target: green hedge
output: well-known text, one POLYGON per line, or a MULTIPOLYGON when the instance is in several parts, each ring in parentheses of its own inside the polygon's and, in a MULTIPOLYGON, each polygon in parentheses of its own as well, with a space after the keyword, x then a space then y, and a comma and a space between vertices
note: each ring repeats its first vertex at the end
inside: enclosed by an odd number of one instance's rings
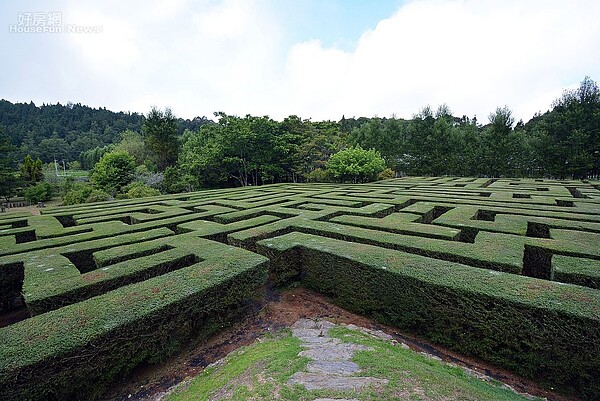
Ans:
MULTIPOLYGON (((255 242, 276 235, 280 235, 293 231, 297 231, 348 241, 362 243, 409 252, 436 258, 467 264, 473 266, 520 274, 523 268, 524 243, 528 238, 509 235, 483 232, 479 233, 474 243, 426 238, 418 236, 394 233, 345 225, 299 218, 293 218, 241 231, 228 235, 229 243, 251 250, 255 249, 255 242)), ((434 227, 439 233, 443 233, 444 227, 434 227)))
POLYGON ((331 222, 391 232, 401 234, 407 234, 424 237, 441 239, 454 240, 459 236, 461 230, 426 224, 420 224, 416 222, 422 217, 416 214, 404 213, 394 213, 382 218, 376 218, 360 216, 343 215, 330 219, 331 222))
POLYGON ((596 260, 573 257, 557 255, 552 258, 552 266, 554 275, 553 278, 556 281, 575 284, 597 289, 600 289, 600 260, 596 260))
POLYGON ((0 216, 0 304, 15 300, 21 291, 33 318, 0 330, 0 342, 11 336, 34 349, 40 358, 26 351, 21 365, 16 342, 5 342, 14 349, 0 352, 13 365, 0 365, 2 386, 15 379, 14 394, 37 398, 54 391, 59 399, 69 396, 60 392, 62 380, 67 383, 64 358, 72 358, 83 387, 74 391, 75 397, 94 388, 83 388, 94 380, 108 380, 112 373, 96 371, 102 362, 116 373, 148 356, 145 350, 127 342, 121 333, 136 339, 146 321, 157 322, 156 345, 146 338, 140 342, 162 354, 172 349, 167 338, 179 338, 176 325, 186 328, 188 317, 196 313, 182 305, 184 297, 215 312, 222 306, 221 299, 206 296, 221 285, 215 269, 228 263, 243 265, 256 256, 246 252, 235 263, 229 254, 244 251, 209 241, 226 242, 253 251, 258 248, 275 259, 270 278, 278 284, 306 275, 305 282, 359 312, 426 335, 463 352, 478 355, 555 386, 574 374, 573 388, 587 386, 595 397, 598 391, 583 372, 598 373, 592 351, 575 363, 583 348, 597 346, 600 220, 600 191, 588 183, 572 181, 413 177, 363 185, 287 184, 204 191, 150 198, 42 209, 43 216, 0 216), (130 311, 136 316, 113 327, 98 301, 106 302, 109 312, 129 316, 127 301, 142 294, 147 297, 130 311), (182 293, 162 298, 161 287, 146 287, 156 282, 170 287, 169 278, 182 293), (178 279, 195 270, 209 271, 210 283, 195 278, 186 283, 178 279), (78 326, 71 326, 72 321, 80 325, 86 340, 57 340, 48 330, 79 338, 78 326), (95 355, 88 371, 85 354, 95 355), (207 251, 202 244, 214 244, 215 254, 207 251), (35 368, 40 370, 41 385, 36 384, 35 368), (566 364, 562 373, 553 358, 566 364), (534 275, 548 280, 530 279, 519 274, 534 275), (169 314, 173 304, 182 316, 169 314), (21 381, 10 366, 19 366, 21 381), (27 380, 33 383, 31 392, 24 387, 27 380), (122 303, 111 306, 113 295, 122 303), (52 353, 47 355, 40 347, 47 347, 52 353), (123 348, 123 355, 111 355, 123 348), (272 249, 264 244, 280 244, 272 249))
POLYGON ((228 310, 236 310, 245 300, 258 295, 257 289, 266 282, 267 261, 264 257, 199 238, 202 248, 196 250, 205 261, 138 283, 122 287, 102 295, 58 309, 0 329, 0 392, 3 400, 81 399, 98 394, 108 382, 143 361, 157 360, 173 352, 191 336, 208 336, 227 324, 228 310))
MULTIPOLYGON (((1 248, 0 249, 0 256, 11 255, 23 253, 28 253, 33 251, 74 244, 92 240, 113 237, 121 234, 135 231, 131 229, 122 222, 118 221, 111 221, 93 225, 92 231, 84 232, 78 235, 71 235, 59 236, 48 238, 38 239, 34 241, 21 243, 15 243, 13 238, 13 243, 1 248)), ((12 238, 10 237, 0 237, 0 241, 3 238, 12 238)))
MULTIPOLYGON (((144 232, 126 234, 92 241, 87 241, 65 246, 13 255, 3 258, 0 267, 0 272, 4 276, 11 266, 18 265, 24 268, 24 278, 19 282, 14 280, 18 276, 8 276, 13 278, 11 286, 22 286, 23 295, 31 314, 38 314, 75 302, 81 298, 77 296, 73 297, 69 295, 69 291, 73 291, 77 287, 84 287, 94 284, 100 276, 98 272, 88 275, 83 275, 68 257, 75 259, 79 258, 81 263, 85 267, 92 261, 91 256, 95 251, 112 247, 117 247, 172 235, 173 232, 165 228, 161 228, 144 232)), ((96 267, 91 265, 91 269, 96 267)))
POLYGON ((467 266, 362 244, 356 244, 299 233, 290 234, 258 242, 258 251, 271 259, 271 275, 280 282, 299 277, 305 285, 331 297, 338 304, 355 312, 376 318, 380 322, 411 331, 462 353, 477 356, 567 393, 573 392, 588 399, 598 399, 600 395, 600 353, 594 351, 600 342, 600 293, 591 289, 467 266))
MULTIPOLYGON (((78 235, 65 235, 28 242, 15 244, 12 236, 12 243, 7 242, 6 247, 0 249, 0 256, 26 252, 77 243, 92 240, 110 237, 126 233, 146 232, 154 229, 167 228, 174 230, 180 224, 204 218, 211 218, 215 215, 229 212, 233 209, 221 206, 213 205, 205 205, 198 212, 172 217, 168 217, 130 225, 118 220, 112 221, 106 221, 87 225, 77 226, 75 228, 84 231, 78 235), (91 231, 85 228, 91 228, 91 231)), ((0 245, 2 240, 0 236, 0 245)), ((8 235, 6 238, 11 239, 8 235)))
POLYGON ((195 232, 198 236, 222 242, 227 242, 227 234, 231 232, 242 230, 275 222, 280 220, 280 218, 272 215, 262 215, 260 216, 227 224, 222 224, 210 221, 199 220, 188 223, 181 224, 177 226, 177 232, 195 232))
POLYGON ((13 309, 12 301, 16 298, 20 296, 22 290, 22 286, 24 278, 24 267, 22 263, 14 262, 0 265, 0 313, 5 310, 9 310, 13 309))

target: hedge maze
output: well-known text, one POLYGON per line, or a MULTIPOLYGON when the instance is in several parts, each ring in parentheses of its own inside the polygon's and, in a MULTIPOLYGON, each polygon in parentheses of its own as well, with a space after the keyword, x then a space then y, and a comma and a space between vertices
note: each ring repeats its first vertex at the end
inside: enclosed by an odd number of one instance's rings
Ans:
POLYGON ((233 319, 248 302, 261 296, 266 284, 284 285, 295 280, 326 295, 344 307, 470 355, 477 356, 566 393, 573 393, 588 399, 600 399, 600 185, 594 182, 517 179, 431 178, 405 178, 358 185, 310 184, 283 184, 211 191, 48 209, 40 216, 8 214, 0 218, 0 325, 0 394, 7 399, 75 399, 96 394, 112 379, 143 361, 158 361, 194 336, 209 336, 233 319))

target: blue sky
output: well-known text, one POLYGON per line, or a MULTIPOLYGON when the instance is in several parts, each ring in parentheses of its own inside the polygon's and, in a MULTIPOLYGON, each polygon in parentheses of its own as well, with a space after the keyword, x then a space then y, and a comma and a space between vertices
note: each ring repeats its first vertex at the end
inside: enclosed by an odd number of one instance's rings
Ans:
POLYGON ((303 0, 282 2, 286 6, 277 6, 275 1, 274 7, 284 20, 288 30, 288 38, 292 44, 303 41, 314 39, 319 39, 324 46, 340 48, 346 50, 353 50, 364 31, 375 29, 378 22, 393 15, 403 2, 398 0, 363 1, 355 0, 303 0))
POLYGON ((232 114, 270 115, 278 120, 292 114, 317 120, 356 116, 395 116, 409 118, 424 106, 446 103, 456 116, 477 116, 482 123, 495 108, 507 105, 518 119, 528 120, 535 112, 545 112, 565 88, 575 87, 586 75, 600 81, 600 23, 600 2, 593 0, 393 0, 382 1, 302 0, 110 0, 100 1, 68 0, 26 1, 0 1, 0 97, 14 102, 63 103, 70 101, 118 111, 147 112, 151 106, 171 107, 175 114, 188 119, 221 111, 232 114), (32 25, 18 16, 37 14, 44 25, 49 12, 60 14, 63 33, 16 33, 13 26, 32 25))

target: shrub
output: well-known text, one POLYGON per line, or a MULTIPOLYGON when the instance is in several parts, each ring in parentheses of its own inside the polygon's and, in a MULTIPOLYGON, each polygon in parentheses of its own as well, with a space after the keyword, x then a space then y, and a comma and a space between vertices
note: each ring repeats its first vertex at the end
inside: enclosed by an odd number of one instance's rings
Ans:
POLYGON ((135 177, 135 181, 145 184, 147 186, 154 188, 160 188, 164 180, 164 174, 159 172, 157 173, 149 171, 141 171, 140 167, 146 167, 144 166, 138 166, 138 169, 136 169, 135 177))
POLYGON ((385 169, 385 162, 378 151, 373 149, 365 150, 358 146, 345 149, 331 156, 327 164, 327 168, 332 175, 337 181, 357 183, 362 182, 374 181, 378 174, 385 169))
POLYGON ((161 187, 164 192, 172 194, 174 193, 189 192, 198 189, 198 179, 190 174, 184 173, 182 174, 179 166, 175 167, 169 165, 165 170, 163 179, 161 183, 161 187))
POLYGON ((128 184, 133 180, 135 169, 135 159, 127 151, 114 151, 105 154, 94 167, 90 179, 99 189, 113 194, 120 191, 124 186, 128 184))
POLYGON ((75 183, 75 179, 71 176, 67 176, 62 182, 60 185, 60 194, 64 199, 64 197, 73 187, 75 183))
POLYGON ((65 194, 63 197, 63 205, 69 205, 85 203, 87 198, 93 190, 91 186, 85 184, 77 183, 71 183, 67 189, 65 194))
POLYGON ((309 173, 305 176, 307 182, 331 182, 331 178, 332 178, 329 172, 320 168, 316 168, 316 169, 309 173))
POLYGON ((151 187, 141 182, 134 182, 123 188, 123 192, 124 198, 132 199, 135 198, 149 197, 154 196, 161 195, 161 192, 157 189, 151 187))
POLYGON ((377 180, 383 180, 390 179, 395 177, 395 173, 392 169, 388 168, 386 168, 378 174, 377 178, 379 179, 377 180))
POLYGON ((108 201, 106 200, 111 200, 112 197, 107 193, 101 190, 97 189, 92 189, 85 201, 85 203, 97 202, 108 201))
POLYGON ((51 184, 46 182, 42 182, 35 185, 26 189, 24 193, 25 199, 32 203, 43 202, 51 200, 54 192, 54 188, 51 184))
POLYGON ((105 201, 111 198, 109 194, 101 190, 94 188, 88 184, 80 183, 71 184, 63 197, 63 205, 70 205, 93 202, 105 201))
POLYGON ((82 166, 80 162, 76 160, 67 163, 67 168, 70 170, 81 170, 82 168, 82 166))

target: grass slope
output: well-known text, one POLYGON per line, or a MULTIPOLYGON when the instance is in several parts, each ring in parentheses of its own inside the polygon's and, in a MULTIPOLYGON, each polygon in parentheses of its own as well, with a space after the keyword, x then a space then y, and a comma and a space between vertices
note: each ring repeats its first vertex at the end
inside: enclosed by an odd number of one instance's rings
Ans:
POLYGON ((205 400, 270 400, 311 401, 318 398, 349 398, 361 400, 395 400, 400 399, 423 400, 499 400, 514 401, 531 399, 514 392, 499 382, 492 380, 488 381, 472 376, 459 368, 361 332, 338 326, 330 331, 331 336, 347 342, 370 346, 375 351, 359 351, 353 359, 361 368, 360 376, 368 376, 388 379, 390 384, 380 389, 368 389, 361 392, 326 390, 309 391, 301 386, 287 384, 288 379, 296 372, 304 370, 309 359, 297 355, 302 349, 298 338, 293 337, 287 329, 233 352, 220 362, 209 367, 194 379, 179 386, 166 399, 170 401, 205 400))

